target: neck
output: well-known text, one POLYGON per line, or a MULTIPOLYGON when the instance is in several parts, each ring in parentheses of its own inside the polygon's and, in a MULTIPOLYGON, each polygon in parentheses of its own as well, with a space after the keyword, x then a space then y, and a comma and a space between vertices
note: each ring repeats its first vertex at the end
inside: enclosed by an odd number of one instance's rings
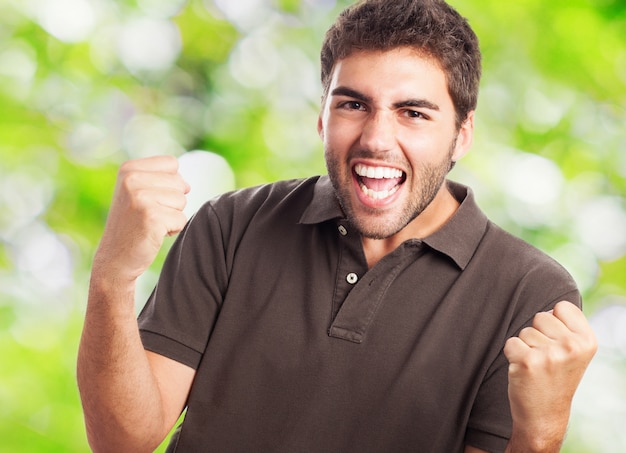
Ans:
POLYGON ((362 243, 364 252, 369 268, 373 267, 385 256, 394 250, 401 244, 407 240, 412 239, 422 239, 432 234, 444 225, 454 214, 459 207, 459 203, 452 195, 447 188, 447 184, 443 184, 441 188, 433 200, 426 209, 400 231, 393 236, 383 239, 374 239, 362 237, 362 243))

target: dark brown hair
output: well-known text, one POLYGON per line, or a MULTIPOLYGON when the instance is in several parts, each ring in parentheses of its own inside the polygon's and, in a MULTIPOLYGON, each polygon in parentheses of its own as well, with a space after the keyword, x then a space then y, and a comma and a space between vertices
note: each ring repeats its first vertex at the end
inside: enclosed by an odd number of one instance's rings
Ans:
POLYGON ((327 96, 332 72, 337 61, 347 57, 354 51, 367 50, 385 51, 400 47, 410 47, 426 57, 433 58, 440 66, 446 75, 449 93, 455 107, 458 128, 476 106, 481 70, 481 56, 478 43, 478 39, 465 18, 443 0, 364 0, 345 9, 326 33, 321 52, 321 77, 323 88, 323 98, 327 96))

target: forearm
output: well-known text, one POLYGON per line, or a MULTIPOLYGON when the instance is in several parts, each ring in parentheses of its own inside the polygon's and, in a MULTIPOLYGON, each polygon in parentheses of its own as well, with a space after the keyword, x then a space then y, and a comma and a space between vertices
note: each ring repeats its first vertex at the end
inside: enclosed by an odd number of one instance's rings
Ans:
POLYGON ((514 427, 513 432, 506 449, 504 453, 559 453, 565 436, 566 427, 561 427, 553 426, 531 432, 519 430, 514 427))
POLYGON ((140 339, 134 309, 134 285, 108 281, 93 274, 90 290, 85 322, 78 355, 77 376, 89 441, 93 451, 137 452, 154 450, 169 431, 164 422, 160 392, 140 339))
MULTIPOLYGON (((559 453, 567 431, 571 406, 571 397, 568 395, 564 397, 549 399, 548 396, 541 398, 539 403, 529 408, 525 408, 519 404, 513 405, 512 410, 513 423, 512 428, 512 434, 507 447, 506 453, 559 453)), ((521 398, 529 401, 528 393, 539 394, 537 390, 528 389, 527 394, 521 398)), ((551 396, 556 396, 555 392, 551 392, 551 396)))

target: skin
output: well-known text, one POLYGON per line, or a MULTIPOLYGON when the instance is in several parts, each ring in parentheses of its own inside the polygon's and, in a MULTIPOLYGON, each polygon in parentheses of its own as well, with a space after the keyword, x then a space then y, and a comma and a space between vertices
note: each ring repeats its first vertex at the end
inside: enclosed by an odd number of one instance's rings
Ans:
POLYGON ((183 212, 189 187, 178 174, 178 161, 169 155, 127 162, 120 169, 105 230, 93 262, 85 322, 78 355, 77 378, 83 406, 88 439, 93 452, 151 452, 160 444, 176 421, 183 408, 195 374, 193 369, 165 357, 144 350, 138 332, 134 303, 136 280, 153 261, 165 237, 179 232, 187 222, 183 212))
MULTIPOLYGON (((338 62, 317 125, 324 144, 328 168, 344 209, 363 233, 363 247, 370 267, 408 238, 424 237, 437 230, 453 215, 459 205, 442 183, 452 161, 459 160, 470 148, 473 135, 473 111, 457 131, 454 109, 447 90, 445 75, 436 63, 404 48, 385 52, 358 52, 338 62), (354 173, 356 166, 392 169, 401 177, 388 182, 365 180, 354 173), (367 196, 358 185, 363 181, 376 189, 380 196, 367 196)), ((161 443, 183 411, 196 371, 168 358, 144 350, 138 332, 134 304, 136 281, 153 261, 166 236, 177 234, 185 225, 184 206, 189 186, 180 178, 177 160, 169 155, 129 161, 121 166, 103 237, 94 258, 85 322, 78 355, 77 374, 89 442, 94 452, 151 452, 161 443)), ((558 303, 552 312, 537 314, 532 326, 507 342, 504 352, 509 360, 509 395, 513 419, 513 433, 507 452, 557 452, 564 436, 573 394, 596 348, 595 337, 581 311, 569 302, 558 303)), ((482 452, 467 445, 466 453, 482 452)))
POLYGON ((553 310, 535 315, 532 326, 521 331, 518 337, 511 337, 505 344, 504 352, 509 362, 509 396, 513 420, 513 432, 507 452, 559 452, 567 429, 572 399, 587 367, 597 349, 597 340, 581 310, 570 302, 562 301, 555 305, 553 310))
POLYGON ((432 60, 423 58, 407 47, 384 52, 356 52, 336 64, 318 122, 318 132, 323 142, 329 175, 346 214, 362 233, 365 254, 371 267, 408 238, 425 237, 443 225, 457 209, 458 203, 442 183, 451 166, 451 162, 459 159, 470 149, 473 136, 473 113, 469 115, 458 131, 455 126, 455 110, 447 89, 446 79, 442 71, 432 60), (360 165, 375 168, 398 169, 404 177, 398 188, 392 195, 377 200, 363 193, 354 170, 360 165))

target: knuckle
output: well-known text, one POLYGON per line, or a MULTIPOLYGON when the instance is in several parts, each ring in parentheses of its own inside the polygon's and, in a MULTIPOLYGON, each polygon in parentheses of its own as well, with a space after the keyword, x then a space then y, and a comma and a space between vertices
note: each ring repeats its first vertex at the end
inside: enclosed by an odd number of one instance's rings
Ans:
POLYGON ((118 183, 122 190, 127 193, 132 193, 135 188, 139 186, 139 175, 135 172, 131 171, 129 172, 120 172, 118 179, 118 183))
POLYGON ((131 161, 124 161, 120 166, 118 170, 118 174, 124 174, 128 172, 131 168, 133 166, 133 162, 131 161))
POLYGON ((553 316, 554 315, 549 312, 539 312, 534 315, 533 320, 533 326, 536 327, 546 322, 546 321, 550 321, 553 316))
POLYGON ((582 346, 578 338, 572 335, 564 336, 560 341, 560 349, 565 352, 565 354, 569 356, 576 355, 580 352, 582 346))
POLYGON ((562 346, 567 356, 572 359, 592 357, 595 353, 597 349, 597 343, 594 337, 576 335, 566 338, 563 342, 562 346))
POLYGON ((525 375, 529 375, 533 374, 537 372, 545 367, 545 359, 542 355, 535 352, 530 352, 521 356, 515 361, 513 369, 515 369, 518 374, 521 373, 525 375))
POLYGON ((130 160, 123 162, 120 166, 118 170, 118 178, 123 178, 125 179, 131 176, 136 174, 138 169, 140 168, 135 160, 130 160))
POLYGON ((532 370, 537 370, 545 368, 550 361, 548 355, 540 353, 530 353, 532 354, 527 354, 522 362, 525 369, 532 370))
POLYGON ((127 185, 132 186, 138 185, 140 181, 141 177, 140 173, 136 171, 128 171, 124 173, 124 181, 127 185))
POLYGON ((149 190, 145 189, 136 189, 133 194, 132 201, 133 199, 133 205, 136 209, 143 210, 150 204, 151 194, 149 190))
POLYGON ((532 336, 536 330, 534 327, 528 327, 523 328, 520 332, 519 331, 518 337, 523 340, 525 340, 532 336))

